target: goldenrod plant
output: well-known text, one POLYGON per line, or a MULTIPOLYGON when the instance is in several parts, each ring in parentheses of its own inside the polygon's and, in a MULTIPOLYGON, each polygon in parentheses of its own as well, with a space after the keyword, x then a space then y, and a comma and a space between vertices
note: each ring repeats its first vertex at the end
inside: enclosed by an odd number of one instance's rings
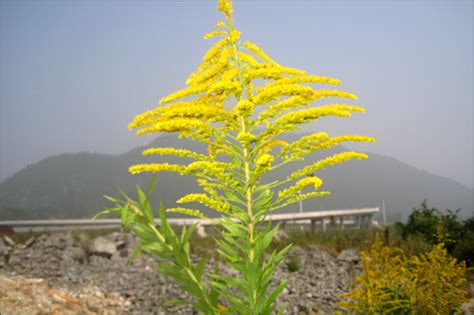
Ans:
POLYGON ((280 264, 291 245, 264 255, 279 227, 265 221, 271 212, 301 200, 327 195, 331 193, 321 189, 324 181, 316 174, 324 168, 353 159, 367 159, 367 154, 350 151, 338 153, 295 171, 284 178, 271 182, 263 182, 262 176, 294 161, 300 161, 316 151, 331 148, 343 142, 375 142, 373 138, 356 135, 330 136, 324 131, 300 137, 297 141, 289 143, 281 139, 284 134, 296 130, 325 116, 350 117, 352 112, 364 112, 364 108, 353 104, 335 103, 311 107, 312 102, 333 98, 355 100, 355 94, 331 88, 314 88, 321 85, 337 86, 342 82, 336 79, 308 74, 303 70, 282 66, 255 44, 240 39, 240 32, 235 28, 231 0, 219 0, 218 9, 224 14, 225 20, 217 22, 216 29, 206 34, 204 39, 218 39, 204 56, 203 61, 186 81, 187 87, 162 98, 158 107, 136 116, 128 127, 137 130, 137 134, 176 133, 181 138, 189 138, 207 145, 207 153, 203 154, 180 148, 148 148, 142 154, 155 156, 172 155, 184 159, 182 164, 152 163, 134 165, 128 170, 133 174, 143 173, 174 172, 184 176, 194 176, 203 192, 188 194, 177 200, 178 204, 199 203, 215 211, 216 215, 208 216, 200 210, 183 206, 160 210, 160 227, 155 227, 153 211, 146 194, 138 187, 138 202, 125 195, 123 200, 108 197, 117 206, 103 213, 121 212, 123 224, 130 227, 141 241, 138 251, 144 251, 166 258, 168 264, 158 266, 159 271, 176 279, 192 298, 188 301, 176 301, 191 304, 197 310, 205 314, 269 314, 275 311, 275 300, 286 285, 285 280, 270 290, 274 270, 280 264), (212 273, 205 273, 205 261, 194 264, 189 255, 189 239, 195 226, 184 230, 178 237, 168 223, 165 213, 179 213, 212 221, 220 232, 220 237, 216 237, 216 247, 221 259, 237 272, 239 276, 222 276, 217 269, 212 273))
POLYGON ((430 252, 417 256, 407 257, 401 249, 384 245, 377 234, 376 239, 370 250, 361 252, 361 263, 363 271, 355 280, 355 286, 351 291, 340 296, 341 300, 337 305, 357 314, 449 314, 459 312, 461 304, 467 301, 466 292, 460 288, 466 282, 466 266, 464 262, 459 262, 448 254, 442 242, 435 245, 430 252))
POLYGON ((358 314, 408 314, 408 308, 410 304, 410 297, 404 289, 408 280, 407 263, 406 259, 402 250, 394 247, 384 246, 378 233, 373 245, 368 251, 361 251, 361 266, 363 271, 355 280, 356 285, 353 290, 340 296, 340 298, 350 298, 340 302, 339 306, 355 311, 358 314))

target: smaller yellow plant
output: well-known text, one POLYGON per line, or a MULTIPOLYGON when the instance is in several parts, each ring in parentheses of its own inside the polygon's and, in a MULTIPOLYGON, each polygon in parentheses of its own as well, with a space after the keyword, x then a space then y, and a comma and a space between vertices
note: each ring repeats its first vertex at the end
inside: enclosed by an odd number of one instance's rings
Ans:
POLYGON ((385 246, 377 233, 375 241, 370 250, 361 252, 361 262, 363 270, 362 274, 355 278, 356 287, 351 291, 340 296, 349 298, 351 301, 342 301, 337 305, 354 311, 359 314, 375 314, 402 313, 409 308, 410 300, 409 296, 404 288, 407 286, 408 276, 407 260, 402 249, 385 246))
POLYGON ((408 258, 400 248, 384 246, 378 234, 370 250, 361 252, 361 262, 363 270, 362 274, 356 277, 354 289, 340 296, 343 300, 338 305, 359 314, 451 314, 458 311, 461 304, 466 301, 466 293, 459 287, 465 282, 466 266, 464 262, 460 262, 448 255, 443 243, 436 244, 429 253, 408 258))
POLYGON ((414 314, 451 314, 459 311, 459 306, 466 301, 466 292, 459 287, 465 282, 466 268, 465 262, 458 263, 456 259, 448 255, 443 243, 436 244, 432 251, 419 257, 415 256, 411 259, 411 273, 412 277, 408 288, 413 300, 412 306, 414 314))

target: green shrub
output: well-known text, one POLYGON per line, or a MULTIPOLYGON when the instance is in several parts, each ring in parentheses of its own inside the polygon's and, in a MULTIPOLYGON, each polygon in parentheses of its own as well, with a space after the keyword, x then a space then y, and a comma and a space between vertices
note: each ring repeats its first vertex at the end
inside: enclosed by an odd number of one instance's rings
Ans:
POLYGON ((464 221, 458 221, 458 214, 461 209, 453 211, 448 209, 443 213, 434 208, 429 208, 425 199, 419 208, 414 208, 411 213, 406 224, 398 222, 395 225, 397 231, 401 236, 404 242, 409 242, 415 239, 422 239, 432 245, 436 244, 440 241, 439 237, 441 232, 444 239, 442 240, 448 253, 460 260, 465 260, 468 265, 473 265, 474 233, 474 217, 464 221))

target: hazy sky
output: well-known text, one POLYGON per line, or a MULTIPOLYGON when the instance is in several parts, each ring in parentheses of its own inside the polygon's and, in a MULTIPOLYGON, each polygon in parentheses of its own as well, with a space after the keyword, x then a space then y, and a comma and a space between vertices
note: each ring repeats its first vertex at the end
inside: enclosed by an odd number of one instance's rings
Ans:
MULTIPOLYGON (((202 35, 211 29, 220 16, 215 9, 215 2, 113 1, 0 1, 0 179, 4 179, 29 164, 34 163, 48 156, 66 152, 88 151, 106 153, 122 153, 136 146, 150 141, 150 137, 138 137, 127 129, 127 123, 137 114, 156 106, 158 99, 183 86, 187 75, 195 69, 210 43, 202 39, 202 35)), ((394 157, 421 169, 455 179, 473 188, 473 1, 355 1, 351 2, 333 1, 234 1, 236 25, 242 32, 243 38, 256 42, 283 65, 303 68, 314 74, 336 77, 344 81, 341 88, 359 95, 359 103, 367 108, 367 113, 354 115, 350 120, 332 119, 312 125, 312 130, 330 130, 333 134, 358 133, 375 136, 379 143, 352 147, 394 157)))

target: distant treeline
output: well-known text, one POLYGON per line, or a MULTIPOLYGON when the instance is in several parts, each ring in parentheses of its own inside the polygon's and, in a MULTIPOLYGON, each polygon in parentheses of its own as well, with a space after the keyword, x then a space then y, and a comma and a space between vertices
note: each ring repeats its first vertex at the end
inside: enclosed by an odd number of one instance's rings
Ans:
POLYGON ((466 261, 469 266, 474 266, 474 217, 464 220, 459 220, 458 215, 461 209, 453 210, 448 209, 442 212, 435 208, 428 207, 426 198, 422 203, 420 207, 414 208, 409 216, 407 223, 397 222, 395 226, 404 240, 414 237, 420 237, 427 242, 431 244, 436 244, 443 241, 449 254, 461 261, 466 261))

